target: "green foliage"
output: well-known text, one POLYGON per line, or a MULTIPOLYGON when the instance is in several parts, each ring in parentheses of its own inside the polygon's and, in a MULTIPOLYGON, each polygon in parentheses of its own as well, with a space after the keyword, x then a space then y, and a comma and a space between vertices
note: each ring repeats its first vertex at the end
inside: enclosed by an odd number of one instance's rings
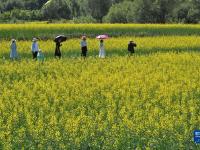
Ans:
MULTIPOLYGON (((101 21, 112 23, 130 23, 134 22, 139 23, 169 23, 173 22, 188 23, 198 23, 200 20, 199 16, 200 14, 200 0, 138 0, 1 0, 0 8, 0 12, 4 14, 11 11, 15 9, 29 10, 40 10, 42 15, 42 20, 56 20, 65 19, 72 20, 75 18, 82 18, 86 16, 90 16, 99 22, 103 22, 101 21), (130 4, 129 6, 126 4, 130 4)), ((21 18, 15 18, 11 18, 17 20, 21 18)), ((31 17, 30 20, 34 20, 35 19, 31 17)), ((79 21, 82 22, 82 20, 79 21)))
POLYGON ((116 4, 111 7, 108 14, 104 17, 104 22, 113 23, 129 23, 136 22, 134 16, 135 18, 135 9, 134 11, 135 7, 135 6, 133 2, 125 2, 117 4, 116 4))
POLYGON ((99 0, 88 0, 88 3, 90 10, 92 16, 99 21, 102 22, 102 18, 107 14, 110 7, 112 3, 111 4, 111 0, 105 0, 107 1, 99 0))
POLYGON ((0 19, 5 21, 14 20, 12 19, 21 20, 40 20, 42 19, 42 15, 40 11, 38 10, 28 10, 16 9, 11 10, 13 11, 7 12, 6 12, 0 15, 0 19))
POLYGON ((197 3, 193 3, 189 2, 187 3, 181 4, 178 8, 174 9, 173 15, 173 19, 177 22, 188 23, 198 23, 199 21, 200 9, 198 9, 198 5, 197 3))
POLYGON ((7 0, 4 4, 4 8, 5 10, 10 11, 10 10, 18 8, 18 9, 23 8, 24 3, 20 0, 7 0))
POLYGON ((97 21, 91 16, 84 16, 86 17, 82 16, 81 17, 73 18, 73 23, 97 23, 97 21))
POLYGON ((46 3, 45 4, 42 9, 43 17, 49 19, 58 19, 62 18, 69 19, 71 15, 71 13, 67 3, 65 0, 50 0, 46 3))

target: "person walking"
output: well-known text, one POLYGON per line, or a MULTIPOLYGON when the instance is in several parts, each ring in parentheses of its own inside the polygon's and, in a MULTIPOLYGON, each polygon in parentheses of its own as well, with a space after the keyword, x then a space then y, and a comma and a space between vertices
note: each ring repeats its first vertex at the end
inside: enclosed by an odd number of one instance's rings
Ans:
POLYGON ((84 58, 88 57, 87 56, 87 50, 88 52, 87 45, 86 36, 83 36, 81 42, 81 56, 84 58))
POLYGON ((32 38, 34 39, 31 41, 33 41, 32 45, 32 49, 33 59, 37 59, 37 55, 39 50, 39 45, 38 47, 37 39, 36 38, 32 38))
POLYGON ((135 52, 134 48, 138 46, 136 45, 138 44, 134 43, 134 41, 129 41, 128 47, 128 51, 130 56, 134 53, 135 53, 135 52))
POLYGON ((60 41, 57 41, 56 43, 55 54, 55 58, 58 57, 59 57, 60 60, 61 57, 61 53, 60 48, 62 45, 60 41))
POLYGON ((105 52, 104 43, 103 39, 100 40, 99 51, 99 58, 105 58, 105 52))
POLYGON ((10 51, 10 58, 13 60, 17 58, 17 47, 16 40, 14 39, 11 40, 10 51))

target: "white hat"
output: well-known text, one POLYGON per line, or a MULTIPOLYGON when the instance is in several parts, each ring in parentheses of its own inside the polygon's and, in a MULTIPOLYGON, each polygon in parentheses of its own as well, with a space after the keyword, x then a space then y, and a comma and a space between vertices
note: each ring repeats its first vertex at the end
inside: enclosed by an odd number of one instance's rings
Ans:
POLYGON ((11 42, 16 42, 16 40, 14 39, 12 39, 11 42))
POLYGON ((33 42, 37 41, 37 38, 33 38, 32 42, 33 40, 33 42))
POLYGON ((82 40, 86 40, 87 37, 86 36, 82 36, 82 40))

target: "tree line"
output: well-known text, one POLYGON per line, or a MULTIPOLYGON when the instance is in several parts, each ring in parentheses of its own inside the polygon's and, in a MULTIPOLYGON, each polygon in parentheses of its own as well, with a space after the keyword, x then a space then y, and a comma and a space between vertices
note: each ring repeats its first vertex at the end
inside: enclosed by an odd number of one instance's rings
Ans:
POLYGON ((29 21, 48 21, 57 20, 69 21, 77 23, 103 23, 101 22, 110 23, 200 23, 200 0, 1 0, 0 7, 0 20, 4 22, 14 22, 18 20, 29 21))

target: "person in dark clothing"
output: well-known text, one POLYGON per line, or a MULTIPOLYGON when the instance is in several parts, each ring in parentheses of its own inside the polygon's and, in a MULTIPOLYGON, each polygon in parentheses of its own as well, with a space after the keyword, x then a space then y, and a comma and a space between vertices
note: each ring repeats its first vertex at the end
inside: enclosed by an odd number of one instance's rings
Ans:
POLYGON ((82 57, 84 57, 84 59, 87 55, 87 47, 82 47, 82 57))
POLYGON ((134 48, 137 47, 136 43, 135 43, 132 41, 130 41, 128 45, 128 50, 130 55, 132 55, 134 52, 135 54, 135 52, 134 48))
POLYGON ((82 37, 81 46, 81 52, 82 50, 81 56, 85 58, 86 58, 88 49, 87 48, 86 36, 84 36, 82 37))
POLYGON ((61 58, 61 54, 60 47, 63 45, 59 42, 56 42, 55 56, 55 57, 59 57, 59 60, 61 58))

